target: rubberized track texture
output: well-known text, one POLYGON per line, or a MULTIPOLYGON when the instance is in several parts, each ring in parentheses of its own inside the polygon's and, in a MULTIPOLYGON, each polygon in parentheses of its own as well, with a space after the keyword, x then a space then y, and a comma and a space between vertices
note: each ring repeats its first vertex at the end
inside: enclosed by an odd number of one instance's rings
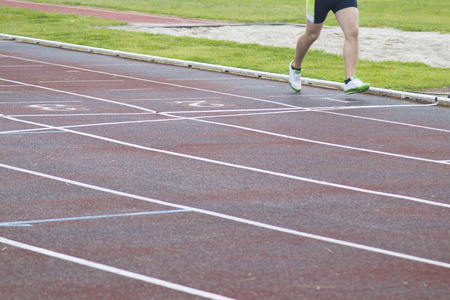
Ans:
POLYGON ((0 288, 0 299, 427 299, 446 299, 449 294, 450 272, 449 212, 450 128, 448 108, 365 94, 345 95, 342 91, 305 86, 301 94, 292 92, 287 83, 79 52, 10 41, 0 41, 0 288))

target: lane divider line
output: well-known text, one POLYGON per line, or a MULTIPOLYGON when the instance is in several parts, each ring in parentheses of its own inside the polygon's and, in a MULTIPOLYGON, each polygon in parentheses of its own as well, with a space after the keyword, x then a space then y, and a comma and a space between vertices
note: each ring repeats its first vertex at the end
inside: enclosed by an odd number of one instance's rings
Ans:
POLYGON ((6 169, 23 173, 49 179, 102 192, 161 205, 179 209, 187 210, 194 212, 248 225, 269 230, 324 242, 361 250, 408 260, 446 268, 450 268, 450 263, 443 262, 411 255, 383 249, 351 242, 336 239, 285 228, 251 220, 212 211, 179 204, 176 204, 160 200, 132 194, 93 185, 68 179, 39 172, 25 169, 5 164, 0 163, 0 167, 6 169))
MULTIPOLYGON (((129 79, 160 84, 165 85, 201 91, 222 95, 248 99, 263 102, 271 103, 288 107, 295 109, 308 109, 313 110, 310 108, 306 108, 263 99, 244 96, 242 96, 235 94, 224 93, 215 91, 169 83, 142 78, 123 75, 121 74, 111 73, 95 70, 59 64, 11 56, 4 56, 10 58, 34 62, 38 62, 44 64, 80 70, 95 73, 102 74, 129 79)), ((321 108, 317 108, 313 111, 320 111, 322 108, 324 113, 333 113, 326 110, 347 109, 376 108, 409 107, 419 106, 424 107, 439 105, 437 101, 434 101, 430 104, 426 105, 422 104, 404 105, 388 105, 368 106, 336 107, 331 108, 327 107, 321 108)), ((450 130, 446 130, 423 126, 385 120, 372 118, 366 118, 375 121, 384 122, 394 124, 441 131, 450 132, 450 130)), ((336 113, 334 114, 352 118, 359 118, 364 119, 364 117, 355 116, 341 113, 341 114, 336 113)), ((342 95, 333 95, 333 97, 342 96, 346 96, 343 92, 342 95)), ((305 95, 296 95, 296 97, 305 97, 305 95)), ((320 98, 324 96, 311 96, 313 97, 320 98)))
POLYGON ((178 88, 180 88, 198 91, 204 92, 217 95, 226 96, 244 99, 273 104, 285 107, 299 108, 297 106, 283 103, 264 99, 236 94, 212 90, 189 86, 172 83, 131 76, 107 72, 84 68, 61 64, 52 63, 48 62, 35 60, 12 56, 4 55, 6 57, 14 59, 34 62, 38 62, 44 64, 60 67, 83 71, 100 74, 117 77, 135 80, 157 84, 178 88))
POLYGON ((172 151, 154 148, 130 143, 97 135, 86 133, 64 128, 19 119, 0 115, 2 117, 10 120, 43 127, 50 129, 59 130, 99 140, 110 142, 116 144, 143 150, 179 157, 190 159, 223 166, 274 176, 296 180, 341 189, 368 194, 391 198, 399 199, 430 205, 450 208, 450 204, 438 202, 420 198, 396 194, 362 188, 319 180, 283 173, 252 167, 201 157, 172 151))
MULTIPOLYGON (((233 94, 225 93, 193 87, 192 87, 152 80, 143 78, 135 77, 89 69, 47 62, 11 56, 4 56, 10 58, 34 62, 38 62, 44 64, 75 69, 95 73, 102 74, 129 79, 160 84, 165 85, 189 89, 222 95, 231 96, 275 104, 288 107, 295 109, 310 109, 301 107, 263 99, 244 96, 233 94)), ((323 113, 328 113, 332 114, 333 113, 326 110, 347 109, 363 108, 404 107, 421 106, 425 107, 438 105, 439 101, 434 101, 430 104, 426 105, 389 105, 367 106, 339 107, 335 107, 332 109, 326 107, 324 108, 316 108, 316 111, 320 111, 320 109, 324 109, 323 113)), ((383 122, 400 125, 405 125, 413 127, 450 132, 450 130, 443 130, 417 125, 397 122, 393 122, 385 120, 372 118, 366 118, 375 121, 383 122)), ((355 116, 341 113, 341 114, 336 113, 334 114, 352 118, 358 118, 363 119, 363 117, 355 116)), ((324 96, 314 96, 319 98, 324 96)), ((341 93, 344 97, 345 94, 341 93)), ((332 96, 336 98, 336 95, 332 96)))
POLYGON ((0 243, 37 253, 69 262, 99 270, 118 275, 132 279, 138 280, 173 290, 192 295, 215 300, 231 300, 234 298, 231 298, 182 285, 163 280, 129 271, 110 266, 69 255, 46 249, 26 244, 2 237, 0 237, 0 243))
MULTIPOLYGON (((220 122, 211 121, 204 117, 187 117, 182 119, 190 120, 227 127, 268 135, 295 140, 332 147, 347 149, 348 150, 364 152, 380 155, 390 156, 394 157, 433 163, 442 164, 446 164, 444 161, 424 158, 394 153, 357 147, 340 144, 330 143, 332 142, 326 142, 298 137, 256 129, 242 126, 236 125, 220 122)), ((170 117, 178 117, 174 115, 163 113, 161 114, 170 117)))
POLYGON ((4 81, 12 83, 21 84, 19 85, 26 86, 41 89, 47 90, 49 91, 61 93, 73 96, 85 98, 109 103, 128 107, 143 111, 154 113, 155 113, 155 111, 138 106, 116 101, 106 99, 87 95, 80 94, 67 91, 59 90, 47 87, 32 84, 16 81, 3 78, 0 78, 0 81, 4 81))
POLYGON ((6 222, 0 223, 0 227, 29 227, 33 226, 32 224, 44 223, 59 222, 75 221, 86 220, 100 219, 111 218, 124 217, 139 216, 150 215, 165 214, 181 212, 189 212, 189 210, 183 210, 178 210, 153 211, 145 212, 127 213, 106 215, 88 216, 72 217, 52 219, 35 220, 25 221, 18 221, 6 222))

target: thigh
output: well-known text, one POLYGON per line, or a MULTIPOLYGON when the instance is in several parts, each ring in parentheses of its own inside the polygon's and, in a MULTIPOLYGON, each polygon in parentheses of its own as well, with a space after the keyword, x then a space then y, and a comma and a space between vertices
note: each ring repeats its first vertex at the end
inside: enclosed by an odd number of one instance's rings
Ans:
POLYGON ((358 33, 358 20, 359 16, 358 13, 358 9, 354 7, 348 7, 340 10, 335 13, 336 19, 338 22, 344 33, 344 35, 348 36, 353 35, 357 35, 358 33))

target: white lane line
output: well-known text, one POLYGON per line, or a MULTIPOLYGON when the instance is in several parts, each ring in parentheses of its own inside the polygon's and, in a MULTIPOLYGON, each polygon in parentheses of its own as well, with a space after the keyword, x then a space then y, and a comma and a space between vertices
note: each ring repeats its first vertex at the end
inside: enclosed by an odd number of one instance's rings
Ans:
MULTIPOLYGON (((147 82, 176 87, 200 91, 216 94, 252 100, 280 105, 282 106, 300 109, 308 109, 308 108, 267 100, 258 98, 250 97, 204 89, 174 84, 142 78, 124 75, 77 67, 35 60, 5 55, 4 57, 15 59, 56 66, 79 70, 101 74, 147 82)), ((422 106, 420 107, 429 106, 434 106, 439 103, 431 103, 433 104, 421 105, 403 105, 365 106, 343 107, 339 107, 339 109, 352 109, 375 108, 384 108, 382 107, 390 108, 395 107, 422 106)), ((425 129, 449 132, 449 130, 411 124, 398 122, 393 122, 380 119, 370 118, 374 121, 382 122, 425 129)), ((324 96, 316 95, 295 95, 294 98, 305 97, 310 97, 321 98, 324 96)), ((340 115, 351 118, 364 118, 346 114, 340 114, 340 115)), ((342 93, 338 95, 331 95, 335 98, 341 96, 349 96, 342 93)), ((267 96, 270 97, 279 97, 277 96, 267 96)), ((286 95, 281 97, 287 97, 286 95)))
POLYGON ((24 130, 21 132, 17 131, 12 133, 4 132, 0 132, 0 135, 8 135, 31 134, 56 134, 65 133, 62 131, 45 129, 40 131, 36 130, 32 131, 28 130, 24 130))
POLYGON ((1 68, 23 68, 40 67, 45 67, 42 65, 3 65, 1 66, 0 67, 1 68))
POLYGON ((340 100, 336 99, 327 97, 322 97, 324 98, 318 98, 320 99, 330 101, 344 103, 354 103, 358 101, 354 101, 340 100))
POLYGON ((58 81, 54 80, 52 81, 37 81, 40 83, 81 83, 98 82, 122 82, 125 80, 60 80, 58 81))
MULTIPOLYGON (((217 113, 217 115, 203 116, 198 118, 210 118, 228 116, 226 117, 240 116, 244 116, 261 115, 275 113, 292 112, 309 111, 309 109, 297 108, 268 108, 266 109, 226 109, 210 110, 198 111, 194 110, 190 111, 181 111, 165 112, 157 111, 158 115, 171 114, 197 114, 201 113, 206 114, 211 113, 217 113), (234 112, 240 113, 244 112, 247 114, 231 114, 227 115, 224 113, 232 113, 234 112)), ((52 114, 26 114, 8 115, 14 117, 50 117, 73 116, 115 116, 139 115, 140 114, 145 115, 149 115, 149 113, 99 113, 73 114, 56 113, 52 114)), ((66 101, 69 102, 81 102, 79 101, 66 101)), ((64 103, 63 101, 61 102, 54 102, 57 103, 64 103)))
MULTIPOLYGON (((248 116, 252 116, 272 114, 288 113, 295 112, 308 112, 308 109, 279 108, 281 109, 271 109, 261 110, 257 109, 253 110, 219 110, 207 111, 210 112, 215 112, 219 113, 224 112, 257 111, 259 111, 254 113, 209 116, 193 117, 183 117, 171 115, 178 112, 160 113, 158 114, 170 117, 170 119, 156 120, 119 121, 117 122, 97 123, 77 125, 72 125, 57 127, 64 129, 101 126, 114 125, 123 125, 155 122, 187 120, 202 121, 206 123, 235 128, 237 129, 255 132, 257 133, 295 140, 327 146, 341 148, 354 151, 360 151, 375 154, 395 157, 426 162, 442 164, 448 164, 448 162, 440 160, 430 159, 412 156, 394 153, 344 145, 292 136, 241 126, 218 122, 209 121, 205 119, 248 116)), ((34 132, 45 131, 49 128, 37 128, 33 129, 16 130, 0 132, 0 134, 12 134, 34 132)), ((72 115, 62 114, 56 114, 54 115, 11 115, 8 117, 14 117, 47 116, 51 117, 60 116, 77 116, 77 114, 72 115)), ((79 116, 85 116, 90 114, 83 114, 79 116)), ((183 111, 181 113, 187 113, 189 112, 183 111)), ((195 114, 200 111, 194 111, 195 114)))
POLYGON ((185 97, 165 98, 151 98, 131 99, 126 99, 126 101, 172 101, 181 101, 179 100, 187 101, 191 100, 195 101, 196 100, 203 100, 220 99, 224 99, 224 97, 216 97, 210 96, 212 97, 191 97, 193 98, 185 97))
POLYGON ((59 130, 91 138, 105 141, 120 145, 148 151, 170 155, 218 165, 269 175, 301 181, 326 186, 363 193, 405 200, 430 205, 450 208, 450 204, 442 203, 419 198, 396 194, 372 190, 340 184, 298 176, 252 167, 231 163, 195 156, 171 151, 149 147, 139 145, 126 142, 105 137, 73 130, 29 121, 22 120, 15 118, 0 115, 2 117, 10 120, 44 127, 50 129, 59 130))
MULTIPOLYGON (((239 109, 231 110, 233 109, 213 110, 200 110, 196 111, 192 110, 177 111, 159 112, 160 113, 166 113, 171 114, 175 113, 179 114, 202 113, 214 113, 240 111, 249 111, 247 112, 256 111, 295 111, 322 112, 326 112, 342 110, 359 110, 377 108, 394 108, 403 107, 401 108, 410 107, 423 107, 434 106, 437 104, 433 103, 431 104, 419 104, 403 105, 405 104, 397 105, 387 105, 365 106, 336 106, 328 107, 330 106, 318 107, 301 107, 279 108, 255 109, 239 109)), ((435 129, 437 128, 425 127, 418 125, 414 125, 414 127, 429 129, 435 129)), ((339 114, 343 116, 353 118, 353 115, 339 114)), ((446 131, 448 130, 438 129, 436 130, 442 131, 446 131)), ((390 123, 392 121, 385 121, 390 123)), ((376 118, 371 120, 377 120, 376 118)), ((384 121, 386 120, 379 120, 384 121)), ((360 118, 363 119, 363 117, 360 118)))
MULTIPOLYGON (((266 131, 242 126, 219 122, 210 121, 203 117, 187 117, 182 119, 190 120, 223 126, 252 132, 284 138, 322 145, 332 147, 341 148, 354 151, 358 151, 381 155, 420 161, 441 164, 446 164, 444 161, 424 158, 393 153, 363 148, 332 143, 298 137, 266 131)), ((176 115, 168 114, 163 114, 164 115, 170 117, 177 117, 176 115)), ((224 116, 216 116, 219 118, 224 116)))
POLYGON ((204 298, 216 300, 231 300, 232 298, 196 289, 178 284, 132 272, 95 262, 69 255, 23 243, 2 237, 0 237, 0 243, 37 253, 58 259, 69 262, 118 275, 132 279, 138 280, 180 292, 197 296, 204 298))
POLYGON ((70 101, 46 101, 40 100, 42 101, 27 101, 9 102, 0 102, 0 105, 20 104, 35 104, 60 103, 80 103, 83 101, 76 101, 78 100, 70 101))
MULTIPOLYGON (((406 126, 410 127, 423 129, 437 131, 446 132, 450 132, 450 130, 435 127, 431 127, 427 126, 413 124, 394 121, 386 120, 375 118, 352 115, 330 111, 324 111, 320 111, 323 113, 348 117, 359 119, 368 120, 372 121, 379 122, 396 125, 406 126)), ((410 107, 419 106, 424 107, 431 106, 435 106, 435 104, 427 104, 423 105, 409 105, 410 107)))
MULTIPOLYGON (((86 124, 76 125, 72 125, 61 127, 62 128, 74 128, 93 127, 100 126, 121 125, 125 125, 145 123, 162 122, 173 121, 178 119, 182 120, 184 118, 173 118, 169 119, 162 119, 148 120, 126 121, 111 122, 101 123, 86 124)), ((50 128, 36 128, 32 129, 15 130, 7 131, 0 131, 0 135, 17 134, 36 133, 45 132, 49 132, 50 128)), ((51 132, 64 133, 64 131, 59 130, 51 132)))
POLYGON ((385 255, 423 263, 441 267, 450 268, 450 263, 442 262, 397 252, 355 243, 322 236, 285 228, 238 217, 198 208, 168 202, 160 200, 132 194, 93 185, 72 180, 39 172, 25 169, 5 164, 0 163, 0 167, 10 170, 28 174, 61 182, 94 190, 143 201, 175 208, 182 209, 236 222, 270 230, 289 234, 306 238, 339 245, 385 255))
POLYGON ((51 219, 34 220, 24 221, 20 221, 4 222, 0 223, 0 227, 29 227, 34 226, 31 224, 47 223, 58 222, 77 221, 84 220, 103 219, 107 218, 130 217, 149 215, 164 214, 176 213, 181 212, 189 212, 189 210, 177 210, 153 211, 142 212, 128 213, 116 214, 91 216, 71 217, 51 219))
POLYGON ((130 79, 140 81, 153 83, 172 87, 192 90, 204 92, 218 95, 234 97, 244 99, 273 104, 280 106, 286 107, 299 108, 299 107, 292 105, 258 98, 229 93, 188 86, 181 85, 173 83, 159 81, 142 78, 124 75, 106 72, 66 65, 47 62, 11 56, 4 56, 13 59, 28 61, 50 65, 67 68, 85 71, 100 74, 117 77, 130 79))
POLYGON ((156 89, 153 88, 134 88, 136 89, 130 88, 125 88, 127 89, 123 88, 125 89, 109 89, 109 91, 152 91, 156 89))
MULTIPOLYGON (((36 114, 16 115, 12 115, 10 116, 17 117, 43 117, 47 118, 52 117, 85 117, 100 116, 98 117, 107 116, 132 116, 147 115, 145 116, 155 115, 155 113, 151 112, 144 112, 140 113, 89 113, 79 114, 75 113, 71 114, 63 114, 65 113, 59 114, 58 113, 52 114, 36 114)), ((65 103, 63 102, 54 102, 57 103, 65 103)), ((80 101, 72 101, 75 102, 82 102, 80 101)), ((49 103, 47 102, 42 102, 45 103, 49 103)))
MULTIPOLYGON (((142 81, 153 82, 166 85, 175 86, 191 89, 211 92, 223 94, 223 93, 190 87, 185 86, 177 85, 145 79, 127 76, 122 75, 118 74, 108 73, 94 70, 84 69, 70 66, 38 61, 41 63, 52 65, 63 66, 69 68, 76 69, 80 69, 86 71, 97 73, 112 75, 120 77, 129 78, 138 80, 142 81)), ((303 109, 300 107, 290 105, 286 105, 282 103, 274 102, 256 98, 251 98, 255 100, 268 102, 275 103, 279 105, 283 105, 291 107, 295 109, 303 109)), ((410 125, 414 127, 425 128, 434 130, 447 131, 445 130, 421 126, 415 125, 410 125)), ((357 106, 355 107, 340 107, 337 109, 366 108, 368 107, 364 107, 357 106)), ((21 58, 8 56, 8 57, 23 60, 31 61, 36 62, 36 61, 28 59, 21 58)), ((437 104, 437 103, 426 105, 419 105, 422 106, 433 106, 437 104)), ((382 107, 393 107, 391 106, 372 106, 377 108, 382 107)), ((348 117, 356 117, 351 115, 339 114, 348 117)), ((401 106, 420 106, 418 105, 398 105, 401 106)), ((372 120, 377 120, 377 119, 372 118, 372 120)), ((403 125, 407 123, 402 124, 400 123, 396 123, 403 125)), ((244 96, 244 98, 250 98, 245 96, 244 96)), ((122 105, 126 105, 123 102, 122 105)), ((380 121, 384 121, 386 120, 379 120, 380 121)), ((231 95, 226 93, 224 94, 231 95)), ((139 108, 143 109, 142 107, 139 108)), ((233 95, 236 96, 238 95, 233 95)), ((329 108, 324 108, 327 109, 329 108)))
MULTIPOLYGON (((223 76, 225 77, 217 78, 211 78, 213 77, 205 78, 188 78, 190 79, 182 78, 165 78, 166 80, 171 81, 211 81, 230 81, 241 80, 241 78, 230 77, 226 75, 223 76)), ((238 88, 240 87, 235 87, 238 88)))
POLYGON ((60 90, 55 89, 42 86, 30 84, 22 82, 10 80, 2 78, 0 78, 0 81, 4 81, 23 85, 24 86, 42 89, 58 93, 61 93, 69 95, 95 100, 109 103, 132 108, 143 111, 152 112, 154 113, 156 111, 137 106, 128 104, 111 100, 106 99, 97 97, 80 94, 66 91, 60 90))

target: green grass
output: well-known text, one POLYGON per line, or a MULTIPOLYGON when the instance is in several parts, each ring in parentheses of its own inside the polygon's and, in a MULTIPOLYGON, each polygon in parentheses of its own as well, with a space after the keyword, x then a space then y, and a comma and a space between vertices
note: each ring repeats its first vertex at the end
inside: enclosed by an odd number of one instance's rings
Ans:
MULTIPOLYGON (((78 5, 112 9, 126 11, 132 11, 161 14, 186 17, 258 23, 269 22, 282 23, 286 22, 293 23, 305 23, 305 1, 293 0, 208 0, 129 0, 125 1, 121 0, 46 0, 44 1, 32 1, 59 4, 78 5)), ((359 0, 360 16, 360 27, 386 27, 417 31, 433 31, 450 32, 450 1, 444 0, 359 0)), ((327 19, 326 25, 337 25, 333 16, 327 19)))
MULTIPOLYGON (((190 38, 121 31, 98 28, 94 27, 124 24, 116 21, 97 19, 92 17, 40 12, 29 10, 0 7, 0 32, 4 33, 38 38, 82 45, 147 54, 236 67, 278 73, 287 74, 287 66, 294 56, 294 50, 289 48, 270 47, 258 45, 190 38)), ((360 60, 357 74, 366 81, 377 87, 411 91, 423 91, 433 88, 440 88, 446 86, 450 77, 450 69, 433 68, 421 63, 377 62, 360 60)), ((304 65, 306 77, 335 81, 343 81, 343 59, 337 55, 327 54, 320 51, 311 50, 304 65)))

